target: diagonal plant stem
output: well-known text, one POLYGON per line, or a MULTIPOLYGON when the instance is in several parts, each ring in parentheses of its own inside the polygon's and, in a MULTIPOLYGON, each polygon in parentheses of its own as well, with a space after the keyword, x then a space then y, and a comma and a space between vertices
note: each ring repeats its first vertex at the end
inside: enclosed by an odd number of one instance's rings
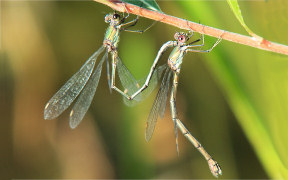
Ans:
POLYGON ((120 12, 124 12, 137 15, 157 21, 171 25, 177 27, 181 29, 190 30, 190 27, 193 31, 218 38, 220 37, 223 39, 233 42, 253 47, 260 49, 277 53, 281 54, 288 55, 288 46, 272 42, 265 39, 261 39, 259 40, 253 37, 243 35, 226 31, 211 27, 200 24, 176 17, 165 14, 163 12, 153 11, 137 6, 117 0, 93 0, 106 5, 120 12))

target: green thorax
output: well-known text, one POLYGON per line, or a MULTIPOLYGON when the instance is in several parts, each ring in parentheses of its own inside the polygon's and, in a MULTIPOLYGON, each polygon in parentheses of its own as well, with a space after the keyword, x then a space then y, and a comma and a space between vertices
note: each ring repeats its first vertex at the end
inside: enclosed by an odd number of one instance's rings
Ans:
POLYGON ((115 26, 109 26, 106 31, 105 37, 104 40, 104 46, 108 46, 109 49, 116 49, 118 47, 119 37, 120 29, 115 26))
POLYGON ((168 59, 168 64, 171 69, 175 71, 179 71, 181 67, 183 57, 185 53, 185 49, 183 47, 177 46, 176 46, 171 53, 168 59))

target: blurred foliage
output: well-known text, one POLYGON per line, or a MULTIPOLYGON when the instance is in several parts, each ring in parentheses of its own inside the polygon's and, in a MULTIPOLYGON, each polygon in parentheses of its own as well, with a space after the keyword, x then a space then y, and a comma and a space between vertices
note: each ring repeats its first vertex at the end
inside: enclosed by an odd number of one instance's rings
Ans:
MULTIPOLYGON (((213 178, 204 159, 186 139, 180 135, 180 155, 177 157, 173 127, 168 107, 164 118, 158 122, 153 138, 148 144, 144 139, 145 122, 151 108, 155 93, 142 103, 134 107, 126 107, 122 101, 122 97, 116 93, 110 94, 104 71, 91 107, 80 126, 73 130, 69 129, 68 120, 69 110, 55 120, 44 122, 43 111, 45 104, 54 93, 77 71, 90 55, 102 45, 103 37, 107 24, 104 23, 104 15, 112 10, 101 4, 87 1, 83 2, 49 1, 43 2, 3 1, 1 5, 0 98, 2 143, 1 154, 1 179, 20 178, 39 178, 43 179, 60 178, 122 178, 213 178)), ((222 167, 223 174, 221 178, 238 179, 255 179, 280 178, 287 179, 288 145, 287 122, 288 88, 288 57, 228 42, 222 41, 210 54, 189 53, 185 56, 181 74, 177 102, 178 115, 192 133, 222 167)), ((152 29, 142 34, 122 32, 119 48, 121 58, 138 80, 146 76, 157 52, 163 43, 173 39, 174 32, 180 30, 158 22, 152 29)), ((245 34, 244 30, 234 16, 225 1, 159 1, 160 8, 166 13, 214 27, 238 33, 245 34)), ((288 27, 287 0, 276 0, 264 2, 246 1, 240 3, 242 12, 246 15, 245 21, 256 33, 269 40, 287 45, 288 37, 284 36, 288 27)), ((152 22, 141 17, 135 29, 142 29, 152 22)), ((206 37, 206 48, 210 47, 217 39, 206 37)), ((166 52, 160 62, 164 64, 170 52, 166 52)))

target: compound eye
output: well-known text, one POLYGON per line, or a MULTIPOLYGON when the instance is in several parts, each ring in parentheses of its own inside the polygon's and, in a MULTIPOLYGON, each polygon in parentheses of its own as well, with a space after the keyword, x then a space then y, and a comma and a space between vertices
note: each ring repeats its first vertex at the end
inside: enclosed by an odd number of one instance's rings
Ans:
POLYGON ((181 34, 178 38, 178 41, 181 42, 185 42, 185 37, 182 35, 181 34))
POLYGON ((113 17, 113 19, 119 19, 120 17, 120 15, 118 14, 114 14, 113 17))

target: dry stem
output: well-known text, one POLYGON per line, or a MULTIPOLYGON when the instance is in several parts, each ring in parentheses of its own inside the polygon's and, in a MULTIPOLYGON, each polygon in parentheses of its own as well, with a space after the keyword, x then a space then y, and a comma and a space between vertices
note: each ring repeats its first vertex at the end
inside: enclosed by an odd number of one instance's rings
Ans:
POLYGON ((278 53, 288 55, 288 46, 276 43, 263 39, 257 39, 253 37, 246 36, 239 34, 226 31, 211 27, 207 26, 204 26, 201 24, 196 23, 179 18, 173 16, 167 15, 162 12, 153 11, 146 9, 130 4, 122 2, 118 0, 93 0, 106 5, 120 12, 127 12, 147 18, 157 21, 159 21, 167 24, 172 25, 181 29, 190 30, 189 26, 193 29, 191 30, 201 33, 218 38, 221 37, 226 40, 237 43, 242 44, 264 50, 278 53))

